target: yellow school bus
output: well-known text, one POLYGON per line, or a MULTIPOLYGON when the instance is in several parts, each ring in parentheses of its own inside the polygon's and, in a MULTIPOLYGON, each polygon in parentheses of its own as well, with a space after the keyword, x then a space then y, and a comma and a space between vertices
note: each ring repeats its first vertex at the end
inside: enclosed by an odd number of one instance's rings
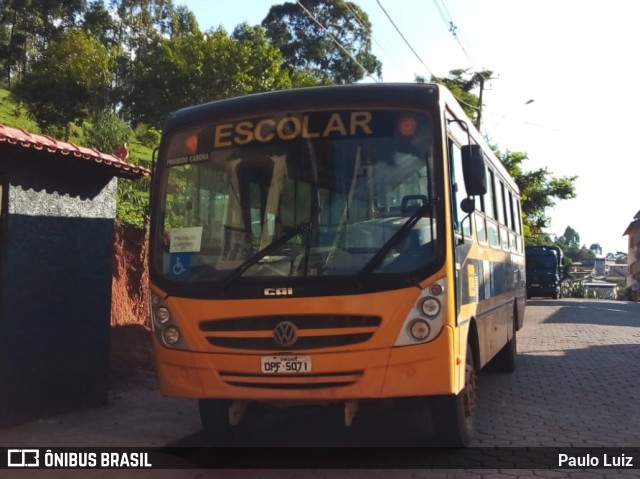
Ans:
POLYGON ((246 420, 248 409, 304 405, 338 405, 346 427, 357 421, 359 408, 383 402, 415 413, 417 427, 431 415, 435 440, 448 445, 467 445, 473 434, 477 410, 478 372, 487 364, 505 372, 515 370, 517 330, 522 327, 525 301, 524 251, 518 188, 444 86, 426 84, 364 84, 308 88, 256 94, 194 106, 173 113, 165 124, 153 180, 150 243, 150 279, 155 356, 161 390, 165 395, 197 399, 204 431, 222 440, 246 420))

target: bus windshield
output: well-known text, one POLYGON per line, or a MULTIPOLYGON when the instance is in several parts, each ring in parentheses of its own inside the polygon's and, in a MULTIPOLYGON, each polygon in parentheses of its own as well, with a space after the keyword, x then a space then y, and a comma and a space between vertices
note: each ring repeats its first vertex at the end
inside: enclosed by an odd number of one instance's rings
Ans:
POLYGON ((434 129, 430 116, 424 112, 381 109, 301 112, 237 119, 221 123, 205 123, 168 133, 161 152, 159 172, 162 176, 161 206, 156 213, 162 231, 158 231, 154 262, 159 272, 169 279, 183 281, 226 281, 242 277, 293 277, 404 273, 425 267, 436 258, 436 203, 433 157, 434 129))

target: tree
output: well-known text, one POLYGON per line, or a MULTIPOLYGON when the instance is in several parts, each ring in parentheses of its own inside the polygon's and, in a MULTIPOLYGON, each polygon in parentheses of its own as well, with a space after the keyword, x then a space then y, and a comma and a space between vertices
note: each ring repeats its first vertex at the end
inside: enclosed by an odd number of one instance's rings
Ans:
POLYGON ((83 16, 86 7, 85 0, 64 0, 60 1, 42 0, 0 0, 0 63, 3 69, 6 82, 10 84, 15 74, 19 78, 27 70, 30 59, 46 48, 54 40, 59 39, 64 32, 78 25, 78 20, 83 16))
POLYGON ((297 3, 287 3, 272 6, 262 23, 272 44, 282 52, 286 66, 291 72, 304 71, 316 78, 317 83, 333 83, 342 84, 355 83, 366 75, 381 75, 381 63, 371 52, 371 24, 366 13, 355 3, 342 0, 302 0, 297 3))
POLYGON ((32 66, 12 92, 14 98, 24 103, 29 114, 44 132, 64 135, 65 139, 69 137, 68 126, 71 122, 81 120, 104 110, 108 102, 108 93, 112 78, 114 63, 114 56, 112 51, 100 43, 98 39, 89 33, 76 29, 69 29, 58 40, 52 41, 48 47, 39 57, 32 61, 32 66))
POLYGON ((589 248, 596 256, 598 255, 602 255, 602 248, 599 243, 593 243, 589 248))
MULTIPOLYGON (((474 72, 467 69, 455 69, 450 71, 448 77, 440 77, 432 76, 430 81, 445 85, 452 93, 469 118, 476 124, 481 107, 481 99, 476 95, 472 91, 481 86, 482 82, 493 75, 493 72, 489 70, 474 72)), ((416 80, 423 83, 422 78, 417 75, 416 80)))
POLYGON ((242 24, 230 35, 222 28, 204 33, 196 33, 162 40, 136 60, 130 90, 126 97, 126 105, 134 123, 142 122, 159 127, 170 112, 186 106, 238 95, 290 87, 292 82, 282 65, 282 57, 279 51, 268 42, 263 28, 242 24))
POLYGON ((570 226, 567 226, 562 236, 557 238, 557 242, 561 248, 565 250, 574 249, 580 249, 580 237, 579 233, 570 226))
POLYGON ((0 63, 3 69, 5 82, 10 85, 14 75, 20 76, 25 71, 29 52, 30 39, 32 39, 36 21, 32 11, 32 0, 0 0, 0 63))
POLYGON ((83 30, 89 32, 99 40, 104 46, 112 47, 117 45, 116 32, 117 34, 119 26, 116 20, 107 9, 101 0, 93 0, 90 4, 85 14, 81 25, 83 30))
POLYGON ((563 235, 557 238, 555 244, 563 249, 566 257, 571 259, 572 262, 579 262, 585 265, 593 265, 596 257, 595 252, 584 245, 580 246, 580 236, 578 232, 570 226, 567 226, 563 235))

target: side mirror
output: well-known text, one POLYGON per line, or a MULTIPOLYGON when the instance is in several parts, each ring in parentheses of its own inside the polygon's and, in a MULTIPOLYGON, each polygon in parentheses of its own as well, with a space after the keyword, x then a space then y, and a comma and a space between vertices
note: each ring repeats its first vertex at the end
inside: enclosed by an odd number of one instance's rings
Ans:
POLYGON ((461 205, 460 206, 462 211, 467 214, 471 214, 475 209, 475 201, 473 198, 469 197, 470 198, 465 198, 461 201, 461 205))
POLYGON ((487 178, 485 164, 483 154, 479 145, 472 144, 462 146, 461 150, 463 175, 466 191, 469 196, 475 196, 484 195, 487 191, 487 178))

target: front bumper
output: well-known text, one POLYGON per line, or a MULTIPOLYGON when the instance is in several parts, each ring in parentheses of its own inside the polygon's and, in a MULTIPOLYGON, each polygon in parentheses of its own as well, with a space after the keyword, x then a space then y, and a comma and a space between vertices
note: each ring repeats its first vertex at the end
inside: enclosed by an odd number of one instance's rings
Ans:
POLYGON ((266 374, 261 372, 261 356, 270 354, 241 354, 236 352, 228 354, 185 352, 166 349, 154 340, 157 370, 163 395, 179 397, 239 399, 257 401, 293 400, 305 402, 327 402, 336 401, 448 394, 455 393, 454 367, 462 358, 452 358, 454 339, 452 328, 446 326, 435 340, 425 344, 384 349, 358 351, 314 352, 296 352, 300 356, 311 356, 312 371, 304 374, 266 374))

